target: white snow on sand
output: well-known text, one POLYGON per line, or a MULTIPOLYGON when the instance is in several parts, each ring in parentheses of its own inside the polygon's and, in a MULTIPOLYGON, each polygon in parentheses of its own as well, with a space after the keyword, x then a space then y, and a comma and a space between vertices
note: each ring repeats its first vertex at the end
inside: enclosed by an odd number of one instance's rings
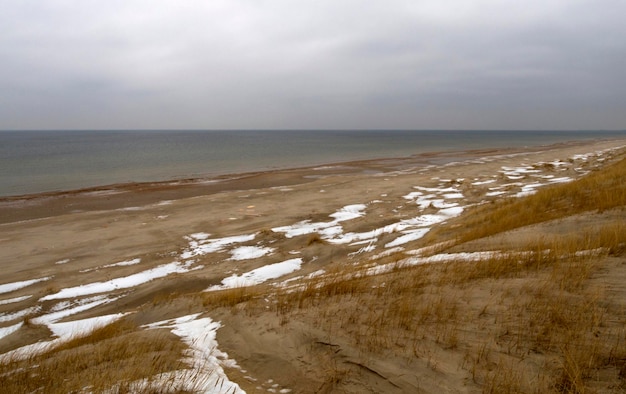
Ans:
POLYGON ((23 323, 24 322, 20 322, 16 324, 8 327, 4 327, 0 328, 0 340, 5 337, 17 331, 22 327, 23 323))
POLYGON ((267 265, 239 275, 233 275, 222 280, 222 284, 209 287, 207 291, 223 290, 226 289, 253 286, 265 282, 271 279, 275 279, 296 271, 300 269, 303 262, 302 258, 296 258, 277 263, 267 265))
POLYGON ((101 268, 107 268, 121 266, 129 266, 138 264, 141 262, 141 258, 136 258, 131 260, 105 265, 101 268))
POLYGON ((234 261, 259 258, 269 254, 273 252, 274 248, 269 247, 249 246, 242 246, 230 250, 231 256, 228 260, 236 260, 234 261))
POLYGON ((51 310, 51 312, 31 319, 32 322, 36 324, 41 324, 50 326, 56 322, 72 315, 80 313, 96 307, 102 305, 113 302, 119 299, 120 297, 109 298, 103 295, 70 302, 68 301, 64 301, 56 305, 51 310))
POLYGON ((208 234, 202 233, 197 233, 190 236, 189 248, 182 253, 180 257, 185 260, 196 256, 219 252, 223 251, 227 247, 234 244, 251 241, 255 238, 256 234, 240 235, 214 239, 208 239, 208 234))
POLYGON ((447 199, 459 199, 464 198, 463 194, 461 193, 445 193, 447 194, 443 194, 443 197, 447 199))
POLYGON ((414 189, 424 191, 430 192, 445 193, 459 193, 460 191, 459 189, 451 187, 446 188, 440 187, 430 187, 414 186, 414 189))
POLYGON ((541 171, 533 168, 532 166, 523 165, 520 167, 511 167, 503 166, 500 172, 510 177, 515 177, 515 179, 519 179, 523 178, 527 174, 531 174, 540 173, 541 171))
POLYGON ((421 238, 429 231, 431 226, 440 223, 442 223, 451 218, 459 215, 463 212, 464 208, 460 206, 456 206, 448 208, 440 209, 437 214, 428 214, 419 216, 415 218, 401 221, 401 230, 404 235, 397 238, 393 241, 386 244, 384 248, 393 248, 421 238))
POLYGON ((376 266, 371 268, 366 271, 366 275, 377 275, 386 273, 398 267, 408 267, 418 265, 434 263, 444 263, 456 261, 478 261, 490 258, 500 253, 488 251, 486 252, 472 252, 450 253, 437 254, 429 257, 410 257, 398 263, 393 263, 376 266))
POLYGON ((151 387, 158 388, 167 387, 170 391, 179 390, 215 394, 246 394, 236 383, 231 382, 226 375, 222 367, 239 368, 233 360, 228 359, 228 355, 217 348, 216 332, 222 325, 218 322, 214 322, 209 317, 198 319, 199 313, 169 320, 148 324, 143 328, 152 329, 165 328, 170 329, 172 333, 180 337, 190 348, 187 352, 184 361, 191 365, 190 369, 176 371, 158 376, 154 382, 147 381, 137 382, 131 386, 138 391, 146 390, 151 387))
POLYGON ((19 311, 11 313, 4 313, 0 314, 0 323, 8 322, 14 320, 21 319, 27 316, 37 312, 39 309, 39 307, 31 307, 26 309, 19 311))
POLYGON ((334 221, 324 222, 319 222, 313 223, 309 220, 302 221, 290 226, 284 226, 272 228, 272 231, 284 233, 287 238, 308 234, 316 232, 323 233, 327 236, 340 233, 343 231, 339 223, 357 218, 363 216, 366 205, 362 204, 352 204, 344 207, 329 216, 334 218, 334 221))
MULTIPOLYGON (((0 360, 4 357, 11 357, 24 358, 41 353, 62 342, 78 337, 86 336, 95 329, 109 324, 114 321, 126 315, 124 314, 118 314, 103 316, 68 322, 57 322, 60 320, 67 317, 87 310, 103 304, 112 302, 120 298, 106 298, 103 296, 71 302, 65 301, 52 308, 53 312, 29 319, 31 323, 41 325, 46 325, 57 338, 49 341, 38 342, 30 345, 24 346, 0 356, 0 360), (75 307, 69 308, 74 303, 75 307)), ((13 326, 0 329, 0 339, 4 336, 9 335, 22 327, 23 321, 13 326)), ((28 309, 26 315, 38 312, 41 308, 37 306, 28 309)))
POLYGON ((338 234, 334 237, 327 237, 328 242, 335 244, 357 244, 360 242, 366 242, 375 241, 380 235, 387 234, 402 230, 407 227, 401 223, 395 223, 383 227, 365 232, 358 233, 350 232, 345 234, 341 233, 338 234))
POLYGON ((20 302, 24 300, 28 299, 32 297, 32 295, 26 295, 28 296, 17 297, 9 299, 1 300, 0 301, 0 305, 4 305, 7 304, 20 302))
POLYGON ((9 360, 16 359, 22 359, 43 353, 55 346, 62 343, 75 338, 87 336, 94 330, 112 323, 118 320, 127 314, 119 314, 115 314, 95 317, 86 319, 60 323, 51 323, 47 324, 49 328, 57 338, 49 341, 39 342, 24 346, 1 355, 0 356, 0 362, 3 359, 9 360))
POLYGON ((115 291, 121 289, 132 288, 148 282, 152 280, 164 277, 174 273, 185 273, 190 271, 189 266, 178 262, 175 262, 163 265, 135 274, 125 277, 118 278, 103 282, 97 282, 63 289, 56 293, 41 298, 40 301, 59 299, 71 298, 95 294, 115 291))
POLYGON ((201 232, 197 233, 194 233, 189 236, 190 237, 196 240, 205 240, 209 238, 210 236, 210 234, 208 233, 201 232))
POLYGON ((470 184, 476 186, 483 185, 496 182, 496 180, 494 179, 488 179, 490 180, 480 181, 475 181, 470 184))
POLYGON ((137 258, 131 260, 110 264, 98 267, 85 269, 78 271, 81 273, 85 273, 89 272, 96 271, 103 268, 108 268, 124 266, 130 266, 138 264, 141 262, 141 258, 137 258))
POLYGON ((521 187, 521 191, 516 194, 515 193, 515 197, 522 197, 531 195, 535 193, 536 193, 536 188, 543 186, 545 186, 545 184, 537 183, 531 183, 533 184, 528 184, 521 187))
POLYGON ((108 325, 121 318, 127 314, 119 313, 118 314, 114 314, 102 316, 67 322, 57 322, 48 324, 48 326, 51 330, 60 340, 65 341, 78 337, 83 337, 88 335, 94 330, 108 325))
POLYGON ((37 283, 51 279, 51 277, 44 277, 42 278, 36 279, 10 283, 0 285, 0 294, 11 292, 37 283))
POLYGON ((412 230, 397 238, 393 241, 386 244, 384 248, 391 248, 399 246, 415 240, 421 239, 424 235, 430 231, 430 228, 424 228, 420 229, 412 230))
POLYGON ((446 208, 442 209, 439 210, 439 213, 449 217, 454 217, 459 215, 463 212, 464 208, 459 206, 455 206, 455 207, 446 208))
POLYGON ((552 178, 548 181, 551 183, 565 183, 573 181, 573 178, 569 177, 561 177, 557 178, 552 178))

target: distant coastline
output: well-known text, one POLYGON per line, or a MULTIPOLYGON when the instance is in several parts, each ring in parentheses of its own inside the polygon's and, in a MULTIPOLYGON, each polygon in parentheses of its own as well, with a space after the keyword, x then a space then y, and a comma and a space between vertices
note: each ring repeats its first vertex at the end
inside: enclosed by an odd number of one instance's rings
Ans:
POLYGON ((577 141, 626 138, 626 131, 505 131, 353 130, 250 130, 232 131, 166 130, 110 131, 0 131, 0 198, 41 193, 62 192, 108 185, 150 182, 172 182, 178 180, 203 178, 271 170, 306 167, 349 161, 407 157, 433 152, 532 147, 577 141))

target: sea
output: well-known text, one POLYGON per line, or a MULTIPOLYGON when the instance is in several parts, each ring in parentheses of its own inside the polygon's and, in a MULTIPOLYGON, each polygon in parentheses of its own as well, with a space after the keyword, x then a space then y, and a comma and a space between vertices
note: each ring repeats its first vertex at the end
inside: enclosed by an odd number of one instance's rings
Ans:
POLYGON ((408 156, 429 152, 512 147, 520 148, 572 141, 621 138, 626 138, 626 131, 547 131, 419 130, 53 130, 31 131, 0 131, 0 197, 79 189, 120 183, 164 181, 186 178, 206 177, 266 170, 302 167, 357 160, 408 156))

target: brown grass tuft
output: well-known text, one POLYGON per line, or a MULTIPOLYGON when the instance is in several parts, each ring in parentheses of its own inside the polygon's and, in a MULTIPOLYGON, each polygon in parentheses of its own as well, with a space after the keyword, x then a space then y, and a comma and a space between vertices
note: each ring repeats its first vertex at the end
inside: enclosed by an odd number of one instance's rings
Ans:
POLYGON ((54 348, 44 354, 32 356, 25 360, 16 359, 4 360, 0 365, 0 384, 3 393, 43 392, 52 394, 84 391, 88 387, 90 392, 101 392, 111 387, 123 387, 125 383, 143 379, 153 379, 157 374, 181 368, 182 351, 185 347, 174 334, 156 330, 145 331, 139 330, 129 321, 123 320, 96 330, 90 335, 72 340, 54 348))

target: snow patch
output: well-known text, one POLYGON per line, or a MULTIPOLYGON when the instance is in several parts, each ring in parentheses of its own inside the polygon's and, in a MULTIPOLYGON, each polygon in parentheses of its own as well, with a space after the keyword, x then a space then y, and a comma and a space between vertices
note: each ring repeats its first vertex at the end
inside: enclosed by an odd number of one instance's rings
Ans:
POLYGON ((170 373, 163 374, 157 377, 157 382, 140 381, 132 384, 134 391, 145 391, 149 388, 169 387, 172 391, 178 390, 185 391, 219 394, 217 393, 246 394, 239 386, 229 380, 222 367, 239 368, 234 361, 229 359, 227 354, 219 350, 216 335, 217 331, 222 325, 218 322, 214 322, 209 317, 198 319, 199 313, 150 324, 142 327, 149 329, 168 328, 174 334, 178 336, 189 346, 184 361, 191 365, 191 369, 181 370, 170 373))
POLYGON ((63 289, 56 293, 41 298, 40 301, 44 301, 58 299, 71 298, 95 294, 115 291, 121 289, 132 288, 148 282, 152 280, 164 277, 174 273, 185 273, 190 271, 189 267, 178 262, 162 265, 155 268, 125 277, 118 278, 103 282, 97 282, 63 289))
POLYGON ((44 281, 51 279, 51 277, 44 277, 42 278, 22 281, 4 284, 0 285, 0 294, 7 293, 38 283, 44 281))
POLYGON ((338 224, 344 221, 355 219, 364 215, 363 211, 367 206, 363 204, 352 204, 344 207, 329 216, 334 218, 335 220, 328 222, 319 222, 313 223, 309 220, 302 221, 292 225, 272 228, 272 231, 277 232, 284 233, 287 238, 308 234, 316 232, 320 233, 324 233, 324 236, 331 237, 344 231, 340 225, 338 224))
POLYGON ((183 252, 180 257, 185 260, 200 255, 204 255, 210 253, 214 253, 222 251, 227 247, 234 244, 251 241, 255 238, 256 234, 242 235, 233 236, 215 239, 207 239, 209 234, 201 233, 195 233, 197 234, 192 234, 188 249, 183 252))
POLYGON ((25 296, 17 297, 9 299, 1 300, 0 301, 0 305, 4 305, 7 304, 20 302, 24 300, 28 299, 32 297, 32 295, 27 295, 25 296))
POLYGON ((253 270, 240 275, 233 275, 222 280, 222 284, 210 287, 205 291, 211 291, 242 287, 253 286, 264 282, 271 279, 275 279, 293 272, 299 270, 303 262, 302 258, 295 258, 278 263, 267 265, 253 270))
POLYGON ((273 252, 274 248, 269 247, 249 246, 242 246, 231 250, 231 258, 228 260, 235 260, 235 261, 251 259, 259 258, 269 254, 273 252))

